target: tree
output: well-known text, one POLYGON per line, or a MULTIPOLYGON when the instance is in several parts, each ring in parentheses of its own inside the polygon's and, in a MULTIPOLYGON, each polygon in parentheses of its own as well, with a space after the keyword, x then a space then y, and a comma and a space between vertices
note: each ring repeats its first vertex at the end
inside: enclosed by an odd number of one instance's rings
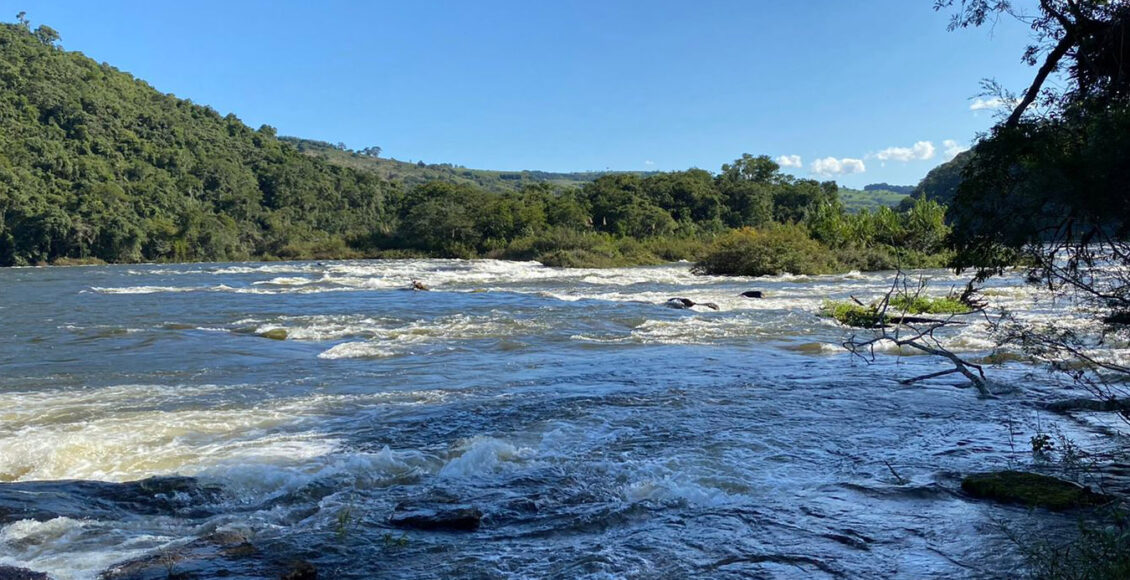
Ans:
POLYGON ((1032 81, 1002 126, 1015 128, 1031 105, 1041 99, 1056 112, 1068 109, 1074 102, 1096 100, 1112 104, 1130 95, 1130 75, 1125 71, 1130 59, 1130 44, 1126 40, 1130 25, 1130 3, 1114 0, 1039 0, 1037 14, 1030 16, 1018 10, 1007 0, 935 0, 935 10, 957 7, 951 19, 950 30, 982 25, 998 14, 1006 14, 1027 22, 1034 33, 1034 42, 1025 49, 1023 59, 1030 65, 1040 65, 1032 81), (1049 89, 1044 86, 1054 73, 1063 73, 1069 82, 1064 89, 1049 89))
POLYGON ((41 25, 35 29, 34 34, 39 41, 48 46, 54 46, 60 39, 59 33, 53 29, 45 25, 41 25))
POLYGON ((730 164, 724 164, 722 168, 721 179, 732 182, 745 181, 750 181, 758 183, 768 183, 780 181, 782 177, 779 172, 780 166, 767 155, 753 156, 747 153, 730 164))
POLYGON ((1028 18, 1002 0, 937 1, 936 8, 958 7, 950 27, 979 26, 998 13, 1029 19, 1036 38, 1023 57, 1039 68, 1011 114, 976 144, 968 160, 951 209, 957 269, 974 269, 977 282, 999 274, 1018 262, 1027 265, 1028 279, 1069 300, 1077 301, 1095 317, 1094 333, 1070 328, 1056 321, 1036 325, 1006 315, 996 327, 1000 342, 1016 345, 1065 373, 1097 397, 1112 404, 1129 395, 1130 368, 1101 355, 1104 343, 1113 335, 1125 338, 1130 320, 1130 73, 1130 3, 1105 0, 1040 0, 1037 15, 1028 18), (1057 89, 1045 86, 1052 75, 1058 75, 1057 89))

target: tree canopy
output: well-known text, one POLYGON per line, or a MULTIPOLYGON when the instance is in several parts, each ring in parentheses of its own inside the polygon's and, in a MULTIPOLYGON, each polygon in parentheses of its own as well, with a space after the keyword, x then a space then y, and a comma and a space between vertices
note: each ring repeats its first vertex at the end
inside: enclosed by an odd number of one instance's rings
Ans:
MULTIPOLYGON (((951 26, 977 26, 996 14, 1009 14, 1030 22, 1035 38, 1022 57, 1039 68, 1010 115, 976 145, 964 169, 951 212, 959 267, 980 267, 982 276, 990 275, 1017 261, 1019 253, 1035 266, 1033 274, 1051 284, 1079 282, 1077 267, 1097 263, 1093 248, 1105 246, 1107 257, 1122 255, 1118 246, 1130 237, 1130 42, 1130 3, 1104 0, 1040 0, 1037 14, 1024 15, 1002 0, 939 1, 940 8, 957 6, 951 26), (1060 80, 1049 88, 1046 80, 1055 74, 1060 80)), ((1129 300, 1119 308, 1130 308, 1129 300)))

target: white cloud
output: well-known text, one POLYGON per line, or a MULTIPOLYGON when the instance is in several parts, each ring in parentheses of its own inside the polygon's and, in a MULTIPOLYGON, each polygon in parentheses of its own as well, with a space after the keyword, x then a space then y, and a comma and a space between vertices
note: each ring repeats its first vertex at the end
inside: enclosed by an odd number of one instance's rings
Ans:
POLYGON ((956 140, 948 139, 943 141, 944 150, 943 153, 946 161, 951 160, 959 154, 969 149, 969 147, 960 145, 956 140))
POLYGON ((645 160, 644 163, 644 165, 651 166, 655 165, 655 162, 651 160, 645 160))
POLYGON ((988 99, 976 98, 970 106, 969 110, 974 111, 998 109, 1004 107, 1014 107, 1017 101, 1011 100, 1007 100, 996 97, 988 99))
POLYGON ((874 156, 883 161, 894 161, 907 162, 915 160, 927 160, 933 158, 935 154, 935 147, 931 141, 920 141, 909 147, 890 147, 879 152, 874 156))
POLYGON ((859 159, 845 158, 839 159, 832 157, 822 158, 813 161, 810 167, 813 174, 824 177, 857 173, 863 173, 867 170, 863 161, 859 159))
POLYGON ((789 167, 799 168, 803 166, 802 158, 798 155, 782 155, 776 158, 776 162, 782 167, 788 168, 789 167))

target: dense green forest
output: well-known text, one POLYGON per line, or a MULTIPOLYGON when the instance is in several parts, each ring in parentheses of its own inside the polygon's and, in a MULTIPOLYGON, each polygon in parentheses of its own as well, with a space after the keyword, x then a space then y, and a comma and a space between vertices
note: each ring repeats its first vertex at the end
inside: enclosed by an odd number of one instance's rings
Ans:
POLYGON ((44 25, 32 31, 25 24, 0 24, 0 265, 27 264, 67 258, 97 258, 109 261, 169 260, 227 260, 263 256, 298 256, 320 247, 343 249, 342 243, 389 225, 388 184, 370 173, 351 171, 313 160, 277 140, 272 127, 249 128, 232 115, 222 116, 212 109, 156 91, 147 84, 106 65, 58 47, 58 34, 44 25))
MULTIPOLYGON (((491 172, 379 159, 378 147, 355 153, 327 143, 278 137, 270 126, 252 129, 233 116, 158 91, 130 75, 60 47, 58 32, 22 22, 0 26, 0 266, 99 260, 111 262, 415 256, 484 257, 537 260, 560 266, 606 266, 683 259, 700 260, 704 272, 755 274, 934 263, 941 248, 943 208, 925 201, 900 213, 872 200, 865 203, 875 211, 849 211, 837 184, 787 176, 768 156, 744 155, 715 173, 700 169, 673 172, 552 174, 540 172, 491 172), (752 231, 778 241, 781 251, 805 256, 803 260, 746 260, 734 263, 711 258, 747 241, 752 231)), ((870 200, 902 194, 874 187, 870 200)))
MULTIPOLYGON (((405 189, 437 181, 473 186, 495 193, 517 192, 527 185, 547 184, 564 188, 579 188, 603 176, 624 173, 647 177, 659 172, 594 171, 563 173, 524 170, 520 171, 498 171, 468 168, 445 163, 429 164, 419 161, 414 163, 380 157, 381 147, 367 147, 360 150, 350 150, 343 144, 332 144, 327 142, 284 136, 279 138, 294 145, 302 152, 340 166, 371 171, 405 189)), ((855 213, 866 210, 875 211, 883 207, 896 207, 913 192, 914 186, 898 186, 881 183, 868 185, 861 190, 839 187, 839 196, 846 212, 855 213)))

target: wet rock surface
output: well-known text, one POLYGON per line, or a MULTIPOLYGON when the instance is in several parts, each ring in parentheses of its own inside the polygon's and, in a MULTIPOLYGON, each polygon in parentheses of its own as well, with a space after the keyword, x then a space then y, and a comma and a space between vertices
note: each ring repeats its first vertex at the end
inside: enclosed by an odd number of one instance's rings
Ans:
POLYGON ((254 546, 246 535, 232 531, 217 531, 183 545, 162 550, 156 553, 115 565, 101 573, 100 580, 140 580, 193 579, 234 577, 247 578, 269 578, 283 576, 285 568, 272 562, 271 554, 254 546))
POLYGON ((184 517, 205 517, 212 514, 205 506, 216 501, 223 494, 219 487, 200 484, 194 477, 155 477, 137 481, 121 483, 75 480, 39 481, 0 483, 0 524, 27 519, 44 521, 59 517, 99 519, 120 519, 130 514, 153 515, 169 514, 184 517))
POLYGON ((1054 401, 1046 404, 1045 408, 1052 412, 1065 413, 1085 411, 1100 412, 1118 412, 1125 413, 1130 412, 1130 400, 1126 399, 1108 399, 1076 398, 1054 401))
POLYGON ((44 573, 16 567, 0 565, 0 580, 50 580, 48 575, 44 573))
POLYGON ((388 521, 389 525, 399 528, 427 531, 448 531, 455 532, 476 530, 480 527, 483 517, 482 511, 473 506, 453 504, 424 504, 402 503, 397 505, 388 521))

